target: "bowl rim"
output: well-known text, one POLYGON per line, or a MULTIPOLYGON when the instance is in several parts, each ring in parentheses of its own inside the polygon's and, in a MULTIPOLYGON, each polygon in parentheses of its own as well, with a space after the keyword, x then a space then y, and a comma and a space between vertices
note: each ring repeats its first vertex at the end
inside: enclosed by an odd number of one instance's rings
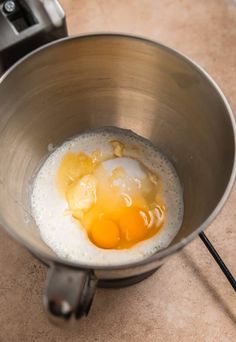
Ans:
POLYGON ((120 33, 115 33, 97 32, 99 33, 80 34, 62 38, 44 45, 31 52, 19 60, 6 71, 0 78, 0 86, 9 75, 23 63, 41 51, 60 44, 64 44, 70 41, 104 37, 123 38, 140 41, 166 51, 182 60, 204 77, 216 92, 225 107, 229 117, 234 138, 234 156, 232 170, 225 190, 218 203, 204 222, 190 234, 179 242, 170 247, 168 247, 140 261, 130 262, 126 264, 119 264, 103 266, 99 265, 88 264, 81 262, 75 262, 63 259, 55 255, 50 255, 44 252, 39 248, 30 244, 28 240, 25 239, 8 225, 5 221, 0 212, 0 225, 16 240, 35 256, 48 264, 53 264, 55 263, 69 267, 87 270, 97 270, 110 271, 134 268, 146 265, 155 262, 173 254, 180 250, 195 238, 211 224, 220 212, 227 200, 232 190, 234 184, 236 173, 236 126, 233 112, 225 96, 219 86, 207 72, 203 68, 186 56, 175 49, 169 47, 159 42, 143 36, 120 33))

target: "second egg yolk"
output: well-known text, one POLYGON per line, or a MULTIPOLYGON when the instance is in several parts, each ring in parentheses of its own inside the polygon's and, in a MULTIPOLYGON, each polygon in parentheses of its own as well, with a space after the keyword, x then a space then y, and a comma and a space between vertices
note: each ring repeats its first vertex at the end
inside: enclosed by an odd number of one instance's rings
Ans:
POLYGON ((129 207, 131 208, 126 208, 122 211, 119 222, 120 227, 123 237, 127 242, 132 243, 136 243, 144 239, 148 231, 148 220, 147 215, 143 210, 142 212, 139 208, 133 207, 129 207))

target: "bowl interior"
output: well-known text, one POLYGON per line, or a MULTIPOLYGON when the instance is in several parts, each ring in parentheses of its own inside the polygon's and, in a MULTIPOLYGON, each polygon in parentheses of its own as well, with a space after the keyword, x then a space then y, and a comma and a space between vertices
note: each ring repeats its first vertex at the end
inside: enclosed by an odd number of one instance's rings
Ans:
POLYGON ((206 75, 185 58, 165 47, 148 41, 132 37, 113 35, 96 35, 68 39, 51 45, 38 51, 13 68, 2 81, 0 88, 0 194, 0 213, 3 225, 14 234, 19 237, 32 249, 49 256, 54 254, 41 240, 34 222, 30 215, 30 187, 34 175, 42 161, 48 153, 48 144, 57 145, 72 136, 89 129, 104 126, 114 126, 131 129, 136 133, 152 141, 173 163, 183 185, 185 210, 182 227, 172 244, 177 243, 188 236, 203 224, 219 203, 228 185, 234 165, 235 145, 234 128, 227 104, 216 88, 206 75))

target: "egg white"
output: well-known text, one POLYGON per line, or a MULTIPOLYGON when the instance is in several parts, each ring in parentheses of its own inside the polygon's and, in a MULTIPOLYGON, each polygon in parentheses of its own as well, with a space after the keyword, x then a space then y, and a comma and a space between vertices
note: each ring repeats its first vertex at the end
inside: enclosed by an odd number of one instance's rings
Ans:
POLYGON ((38 227, 43 240, 59 257, 73 261, 94 265, 106 266, 107 265, 119 265, 141 260, 168 246, 174 238, 181 226, 183 215, 183 196, 181 186, 175 170, 169 161, 146 140, 129 131, 116 128, 105 128, 79 135, 71 140, 64 143, 53 152, 44 163, 35 178, 31 197, 32 213, 38 227), (77 152, 91 153, 98 148, 101 150, 103 154, 112 159, 103 162, 102 164, 105 170, 110 174, 117 167, 122 167, 129 176, 138 180, 142 180, 146 175, 138 160, 142 161, 151 171, 157 174, 162 178, 164 185, 164 189, 163 194, 167 209, 167 214, 165 226, 161 231, 151 238, 141 242, 128 249, 120 250, 107 250, 96 247, 88 238, 85 230, 78 221, 72 218, 71 215, 66 215, 64 210, 68 208, 67 201, 59 193, 55 183, 55 176, 63 156, 69 151, 77 152), (114 159, 112 153, 111 140, 119 140, 126 146, 124 154, 124 157, 114 159), (134 149, 133 144, 139 147, 134 149))

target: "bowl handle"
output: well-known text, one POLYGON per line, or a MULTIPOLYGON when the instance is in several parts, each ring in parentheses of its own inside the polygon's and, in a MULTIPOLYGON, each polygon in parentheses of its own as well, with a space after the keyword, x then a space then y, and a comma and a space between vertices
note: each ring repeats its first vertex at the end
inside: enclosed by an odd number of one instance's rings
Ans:
POLYGON ((53 322, 59 324, 71 320, 71 318, 77 319, 88 314, 95 293, 97 280, 92 270, 76 269, 63 266, 59 264, 52 264, 48 272, 46 283, 46 287, 44 295, 44 305, 50 318, 53 322))

